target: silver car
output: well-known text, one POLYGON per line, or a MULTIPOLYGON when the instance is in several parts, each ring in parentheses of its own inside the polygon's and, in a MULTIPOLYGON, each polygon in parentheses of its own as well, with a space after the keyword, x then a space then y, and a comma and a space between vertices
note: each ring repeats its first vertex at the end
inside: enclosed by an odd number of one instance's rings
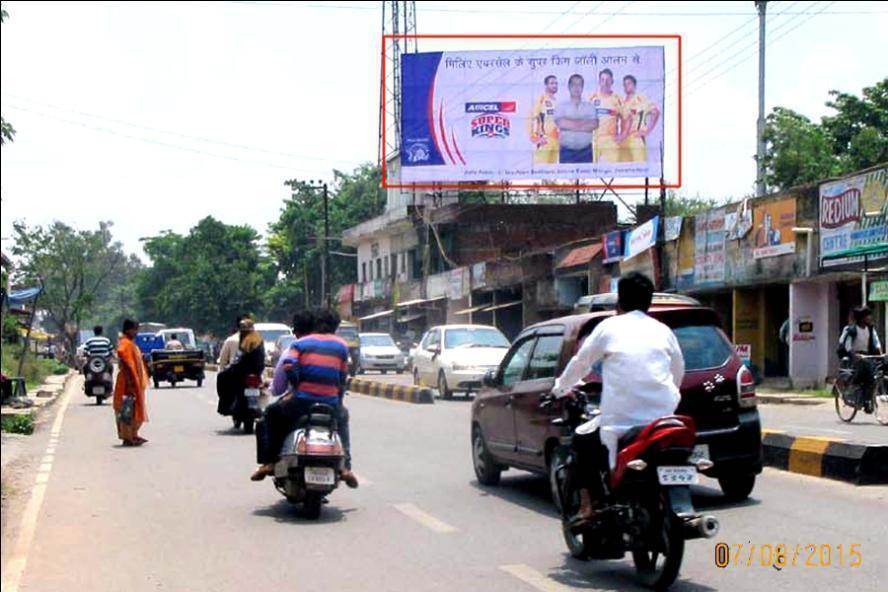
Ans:
POLYGON ((359 333, 360 351, 359 372, 368 371, 380 371, 384 374, 391 371, 403 374, 407 364, 406 356, 395 343, 391 335, 384 333, 359 333))

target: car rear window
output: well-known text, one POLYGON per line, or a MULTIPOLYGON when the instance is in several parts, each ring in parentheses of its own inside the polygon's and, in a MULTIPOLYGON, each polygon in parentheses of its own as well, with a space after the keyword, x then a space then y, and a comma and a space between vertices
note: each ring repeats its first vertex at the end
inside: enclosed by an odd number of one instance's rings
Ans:
POLYGON ((686 371, 692 371, 720 367, 728 361, 733 352, 733 348, 718 328, 712 325, 699 325, 695 326, 684 326, 673 329, 683 353, 686 371))

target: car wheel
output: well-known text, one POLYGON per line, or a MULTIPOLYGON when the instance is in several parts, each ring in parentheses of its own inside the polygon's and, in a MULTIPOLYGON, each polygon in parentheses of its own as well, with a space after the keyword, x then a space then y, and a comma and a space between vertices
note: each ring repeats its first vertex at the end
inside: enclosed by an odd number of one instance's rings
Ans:
POLYGON ((439 397, 448 400, 452 399, 453 393, 449 388, 447 384, 446 377, 443 371, 439 373, 438 382, 438 387, 439 397))
POLYGON ((153 384, 155 389, 159 389, 160 387, 160 382, 156 377, 153 381, 153 384))
POLYGON ((202 387, 203 381, 203 380, 204 379, 200 378, 196 381, 198 389, 199 388, 202 387))
POLYGON ((495 485, 499 484, 502 470, 502 466, 497 464, 487 449, 480 428, 476 426, 473 432, 472 440, 473 460, 473 464, 476 476, 482 485, 495 485))
POLYGON ((755 485, 755 475, 735 475, 731 476, 718 478, 719 484, 725 496, 732 501, 742 501, 749 497, 755 485))

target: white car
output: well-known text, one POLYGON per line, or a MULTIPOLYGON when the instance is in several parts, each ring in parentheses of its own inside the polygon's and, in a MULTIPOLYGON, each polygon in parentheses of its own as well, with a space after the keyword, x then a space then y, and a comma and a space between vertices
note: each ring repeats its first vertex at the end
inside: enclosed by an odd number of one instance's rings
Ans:
POLYGON ((271 367, 276 343, 279 337, 292 335, 292 330, 288 325, 281 323, 255 323, 254 327, 262 336, 264 344, 265 357, 267 366, 271 367))
POLYGON ((389 371, 403 373, 406 367, 406 356, 395 343, 390 334, 384 333, 359 333, 360 351, 359 372, 374 370, 380 371, 384 374, 389 371))
POLYGON ((469 393, 479 390, 484 376, 489 369, 497 368, 510 347, 508 339, 495 327, 482 325, 446 325, 432 328, 425 334, 414 355, 413 362, 414 384, 418 386, 437 386, 440 398, 450 399, 454 391, 463 391, 469 393))

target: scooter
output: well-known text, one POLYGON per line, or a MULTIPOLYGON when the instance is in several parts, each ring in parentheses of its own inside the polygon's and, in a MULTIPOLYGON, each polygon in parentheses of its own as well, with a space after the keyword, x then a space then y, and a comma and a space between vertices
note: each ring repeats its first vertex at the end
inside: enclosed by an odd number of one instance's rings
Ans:
MULTIPOLYGON (((696 436, 694 420, 690 417, 677 415, 662 417, 641 428, 636 428, 621 436, 615 469, 600 474, 606 489, 605 506, 588 523, 578 525, 574 520, 580 504, 576 475, 579 468, 570 444, 576 429, 582 425, 581 431, 597 429, 598 411, 582 391, 575 391, 575 398, 563 399, 562 417, 552 421, 563 428, 560 448, 555 451, 550 469, 550 479, 557 506, 561 512, 563 537, 570 553, 576 559, 622 559, 626 552, 631 552, 639 579, 644 585, 660 590, 668 588, 679 575, 686 540, 715 537, 720 525, 714 517, 697 513, 692 505, 690 485, 698 483, 698 471, 712 468, 712 461, 703 458, 692 464, 690 457, 696 436)), ((546 394, 541 405, 550 407, 555 400, 546 394)))
POLYGON ((87 397, 95 397, 97 405, 101 405, 105 399, 111 396, 113 391, 112 382, 112 376, 113 368, 110 359, 102 356, 89 356, 83 367, 84 381, 84 392, 87 397))
POLYGON ((326 501, 326 497, 338 487, 340 480, 340 473, 344 466, 345 460, 344 450, 339 436, 335 410, 328 405, 318 403, 313 405, 309 413, 301 418, 295 430, 288 435, 281 451, 280 460, 275 464, 273 483, 277 490, 290 502, 302 505, 302 514, 309 519, 319 519, 322 506, 326 501))
POLYGON ((245 434, 251 434, 253 433, 256 420, 261 417, 262 413, 260 402, 262 379, 259 375, 250 374, 245 377, 243 396, 240 396, 236 399, 232 409, 232 418, 233 426, 235 430, 242 428, 245 434))

